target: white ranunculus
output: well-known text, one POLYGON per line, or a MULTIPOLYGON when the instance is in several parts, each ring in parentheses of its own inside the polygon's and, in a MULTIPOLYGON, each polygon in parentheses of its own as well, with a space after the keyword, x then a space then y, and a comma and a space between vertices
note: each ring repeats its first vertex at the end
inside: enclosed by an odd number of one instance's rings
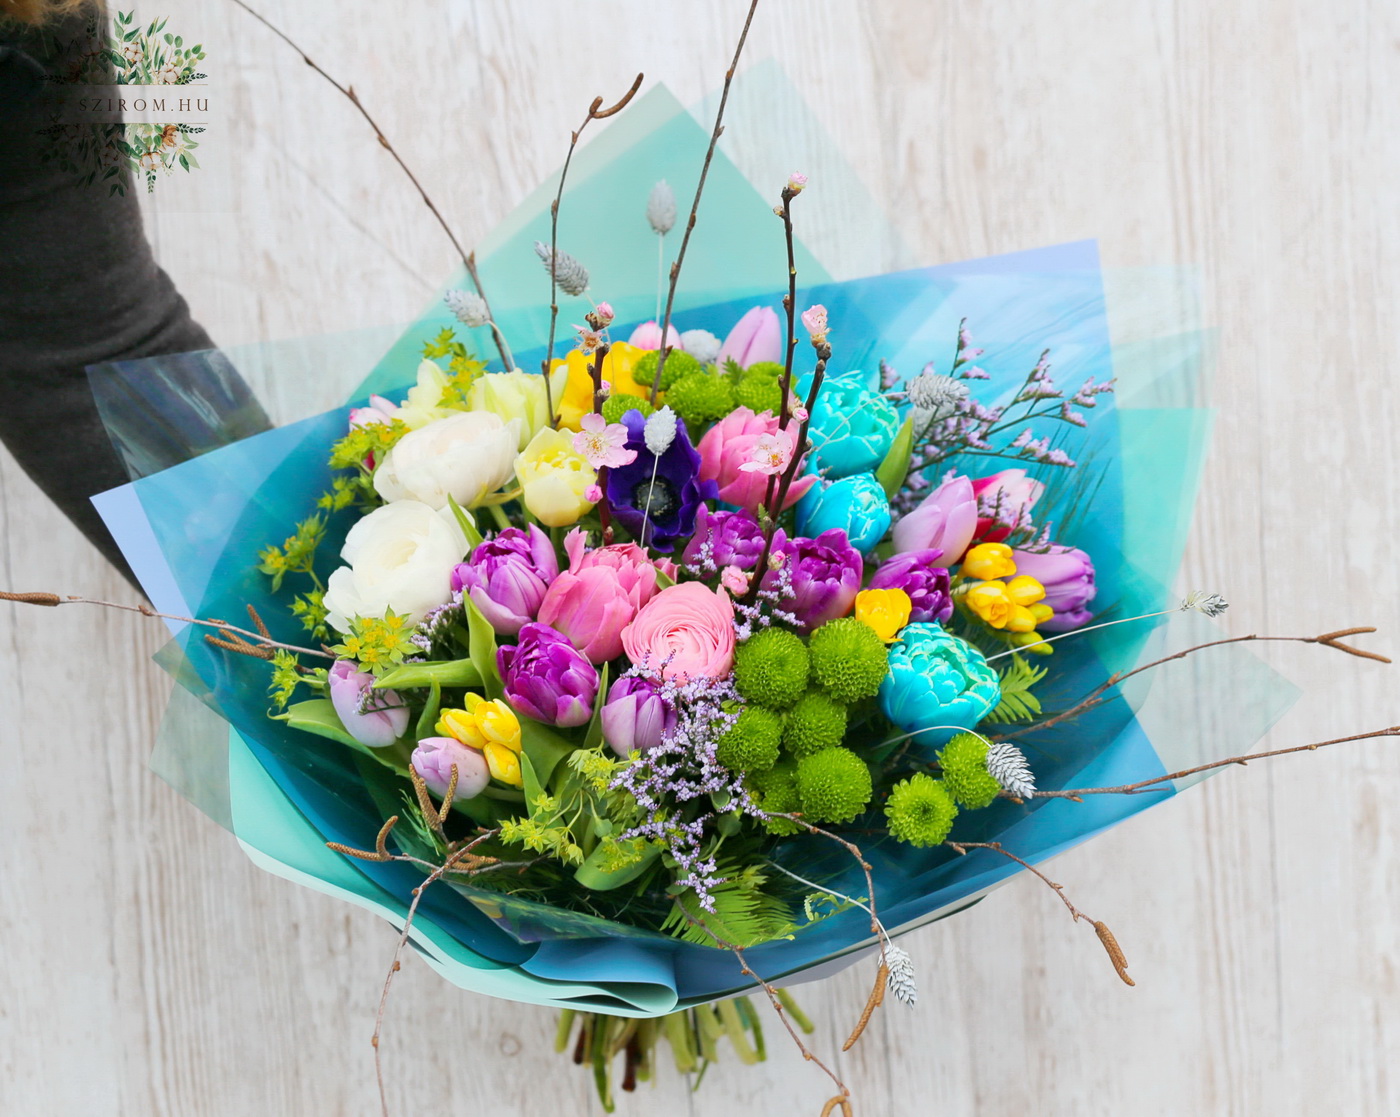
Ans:
POLYGON ((375 490, 387 501, 417 500, 436 509, 447 508, 449 495, 463 508, 473 507, 510 479, 519 442, 520 418, 507 422, 490 411, 459 412, 407 434, 391 449, 374 474, 375 490))
POLYGON ((403 500, 373 510, 350 529, 340 555, 347 564, 331 573, 323 599, 329 624, 340 632, 349 632, 349 617, 382 617, 389 608, 418 624, 430 609, 450 600, 452 570, 468 551, 468 543, 450 509, 437 510, 419 501, 403 500))
MULTIPOLYGON (((542 374, 528 373, 518 368, 508 373, 492 373, 479 376, 472 383, 467 400, 473 409, 494 412, 505 420, 520 418, 522 422, 517 449, 523 451, 535 434, 549 424, 549 402, 546 397, 545 380, 542 374)), ((549 377, 555 415, 559 410, 568 377, 568 369, 562 362, 549 377)))

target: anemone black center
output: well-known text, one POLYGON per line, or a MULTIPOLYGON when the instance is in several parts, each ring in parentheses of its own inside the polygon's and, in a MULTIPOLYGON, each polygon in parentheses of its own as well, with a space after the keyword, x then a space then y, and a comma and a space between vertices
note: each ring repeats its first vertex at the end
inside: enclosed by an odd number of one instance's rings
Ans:
POLYGON ((632 499, 633 506, 643 512, 649 519, 663 520, 677 508, 678 503, 675 491, 669 481, 662 477, 657 477, 654 481, 650 478, 639 483, 633 488, 632 499))

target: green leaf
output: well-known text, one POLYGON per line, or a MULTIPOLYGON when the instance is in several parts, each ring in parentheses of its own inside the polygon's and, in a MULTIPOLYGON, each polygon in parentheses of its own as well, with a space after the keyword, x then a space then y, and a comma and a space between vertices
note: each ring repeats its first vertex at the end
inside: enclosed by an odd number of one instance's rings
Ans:
POLYGON ((584 740, 583 749, 588 750, 597 748, 603 741, 603 731, 601 723, 601 715, 608 688, 609 664, 604 664, 600 672, 599 684, 594 704, 594 710, 584 740))
POLYGON ((455 687, 474 688, 480 686, 482 682, 480 671, 472 659, 461 659, 452 661, 402 664, 385 673, 376 682, 377 686, 390 688, 439 687, 455 687))
POLYGON ((538 798, 544 793, 544 789, 528 753, 524 753, 521 758, 521 763, 523 787, 528 813, 533 816, 538 798))
POLYGON ((416 728, 416 736, 419 740, 436 734, 436 722, 441 702, 441 686, 437 681, 433 681, 429 698, 419 718, 416 728))
POLYGON ((482 541, 482 537, 475 525, 472 517, 458 505, 454 499, 448 495, 449 505, 468 543, 469 550, 474 550, 482 541))
MULTIPOLYGON (((541 787, 547 787, 555 769, 561 760, 576 749, 569 741, 552 729, 523 716, 520 720, 522 739, 522 770, 526 767, 525 761, 529 761, 541 787)), ((527 800, 532 798, 526 780, 527 800)))
POLYGON ((876 471, 876 477, 884 489, 887 499, 893 499, 903 485, 907 476, 913 448, 913 419, 910 415, 904 421, 889 451, 876 471))
POLYGON ((1001 695, 999 704, 988 716, 986 720, 997 723, 1020 723, 1032 721, 1041 713, 1041 704, 1030 689, 1047 674, 1049 669, 1032 667, 1020 654, 1013 654, 1009 665, 1000 677, 1001 695))
POLYGON ((277 720, 285 720, 293 728, 308 732, 340 742, 360 751, 369 751, 346 730, 329 699, 319 698, 293 704, 277 720))
POLYGON ((468 597, 464 599, 467 615, 470 656, 480 675, 482 687, 488 698, 500 698, 503 694, 503 687, 496 661, 496 642, 494 629, 468 597))
POLYGON ((632 882, 654 866, 662 852, 661 847, 649 844, 639 860, 610 871, 604 868, 608 848, 606 843, 599 843, 574 873, 577 882, 589 891, 607 891, 632 882))

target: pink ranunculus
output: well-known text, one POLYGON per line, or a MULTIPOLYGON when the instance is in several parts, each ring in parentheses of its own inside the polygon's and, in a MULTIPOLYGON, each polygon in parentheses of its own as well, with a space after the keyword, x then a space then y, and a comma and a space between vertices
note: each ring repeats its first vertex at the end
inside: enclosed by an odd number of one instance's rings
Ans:
POLYGON ((977 498, 979 515, 974 538, 986 542, 1001 542, 1018 528, 1029 528, 1032 522, 1030 512, 1046 487, 1041 482, 1028 478, 1024 469, 1008 469, 972 481, 973 495, 977 498))
POLYGON ((724 590, 711 590, 699 582, 684 582, 662 589, 622 632, 622 646, 633 662, 661 672, 663 677, 683 681, 700 677, 721 678, 728 674, 733 664, 735 641, 733 602, 724 590))
POLYGON ((587 550, 585 533, 577 528, 566 535, 565 548, 570 560, 569 569, 556 577, 545 594, 537 619, 566 636, 571 644, 595 664, 615 658, 622 650, 621 632, 658 590, 658 569, 673 577, 675 566, 669 563, 660 568, 635 544, 621 544, 587 550))
POLYGON ((977 527, 977 502, 973 492, 973 484, 966 476, 957 475, 946 480, 923 500, 920 505, 894 525, 892 536, 895 552, 899 553, 937 549, 942 555, 933 561, 933 565, 947 567, 957 564, 974 537, 977 527))
MULTIPOLYGON (((745 464, 753 460, 755 446, 761 436, 778 434, 778 419, 769 412, 755 413, 747 407, 738 407, 723 420, 710 428, 702 438, 697 448, 701 458, 699 479, 716 481, 721 500, 755 513, 766 492, 769 478, 761 471, 744 469, 745 464)), ((789 507, 804 495, 816 480, 815 476, 799 474, 790 487, 784 507, 789 507)))
MULTIPOLYGON (((660 348, 661 338, 661 328, 658 322, 653 320, 643 323, 636 328, 628 340, 629 344, 639 349, 656 350, 660 348)), ((679 349, 684 349, 680 335, 675 326, 670 325, 667 332, 668 346, 679 349)))
POLYGON ((719 352, 718 363, 722 370, 727 360, 734 359, 742 369, 761 362, 780 362, 783 358, 783 331, 776 312, 768 307, 754 307, 739 320, 725 339, 719 352))

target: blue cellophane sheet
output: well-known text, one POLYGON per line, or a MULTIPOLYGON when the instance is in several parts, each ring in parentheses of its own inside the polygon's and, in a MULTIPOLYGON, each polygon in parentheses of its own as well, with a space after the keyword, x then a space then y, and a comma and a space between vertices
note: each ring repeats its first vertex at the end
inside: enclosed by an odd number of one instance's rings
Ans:
MULTIPOLYGON (((1094 243, 1081 242, 961 263, 837 281, 813 252, 798 246, 799 305, 825 304, 833 326, 833 372, 873 370, 880 357, 910 377, 931 360, 946 373, 959 320, 968 318, 990 379, 970 385, 984 402, 1008 401, 1044 348, 1051 348, 1052 376, 1071 393, 1085 377, 1118 379, 1118 391, 1100 398, 1085 430, 1060 426, 1057 443, 1082 464, 1071 474, 1030 467, 1052 485, 1036 520, 1055 524, 1054 537, 1094 555, 1100 586, 1096 607, 1106 620, 1170 607, 1209 432, 1207 399, 1211 336, 1199 326, 1190 278, 1173 268, 1113 274, 1107 292, 1094 243)), ((235 833, 251 858, 271 871, 374 910, 400 927, 419 869, 347 859, 325 848, 328 841, 370 848, 396 790, 387 771, 331 741, 298 732, 266 717, 267 665, 210 647, 197 629, 173 624, 173 639, 157 659, 178 681, 152 763, 180 791, 235 833)), ((252 603, 278 638, 297 644, 305 636, 285 613, 292 588, 276 597, 253 567, 258 548, 283 539, 330 483, 326 448, 346 430, 348 404, 153 472, 96 500, 157 609, 236 622, 252 603)), ((495 893, 439 886, 424 894, 412 938, 429 963, 461 987, 515 1000, 646 1016, 726 996, 749 986, 729 953, 495 893)), ((1020 738, 1041 788, 1129 784, 1249 748, 1293 701, 1295 690, 1242 647, 1210 650, 1137 676, 1113 701, 1070 723, 1020 738)), ((608 299, 619 313, 618 339, 655 312, 656 238, 641 216, 652 182, 666 177, 683 207, 703 155, 708 133, 663 90, 654 90, 577 155, 561 210, 560 246, 590 267, 592 297, 608 299)), ((724 332, 750 305, 778 305, 787 261, 772 204, 721 151, 716 157, 677 301, 676 326, 724 332)), ((298 413, 294 385, 356 387, 350 403, 375 390, 396 399, 412 383, 422 342, 453 321, 439 302, 406 330, 264 344, 226 356, 288 390, 275 414, 298 413)), ((968 905, 1018 868, 995 853, 922 850, 864 839, 881 916, 890 929, 907 929, 968 905)), ((521 368, 538 369, 547 330, 547 281, 531 248, 547 235, 553 184, 545 184, 477 250, 482 281, 521 368)), ((1180 791, 1166 784, 1159 792, 999 804, 958 818, 956 838, 999 842, 1034 864, 1180 791)), ((1178 614, 1059 641, 1041 697, 1047 713, 1069 705, 1111 675, 1215 637, 1219 630, 1196 614, 1178 614)), ((802 980, 832 971, 870 946, 868 917, 849 910, 747 954, 764 977, 802 980)), ((167 376, 160 391, 104 390, 109 426, 145 470, 181 456, 175 445, 139 452, 150 411, 182 393, 180 376, 167 376)), ((787 840, 774 853, 840 891, 863 896, 864 876, 833 843, 806 837, 787 840)), ((103 370, 102 377, 137 381, 170 369, 160 360, 103 370)), ((324 574, 332 569, 349 520, 340 520, 320 550, 324 574)), ((949 464, 975 476, 1015 463, 971 459, 949 464)), ((564 301, 560 323, 582 320, 583 300, 564 301)), ((495 355, 485 335, 471 338, 479 355, 495 355)), ((800 204, 821 205, 817 189, 800 204)))

